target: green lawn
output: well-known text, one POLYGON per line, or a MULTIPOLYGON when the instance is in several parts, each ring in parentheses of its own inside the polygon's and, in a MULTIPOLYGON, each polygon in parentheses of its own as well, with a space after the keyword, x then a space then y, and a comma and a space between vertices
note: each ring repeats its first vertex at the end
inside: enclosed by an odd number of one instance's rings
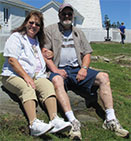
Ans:
MULTIPOLYGON (((116 43, 104 44, 98 44, 93 43, 91 45, 94 51, 92 55, 93 56, 103 56, 111 60, 109 61, 111 62, 106 62, 101 60, 93 61, 91 63, 91 67, 104 70, 108 72, 110 77, 111 84, 114 101, 114 106, 116 114, 120 122, 123 126, 125 128, 131 132, 131 78, 131 64, 130 60, 123 61, 117 62, 116 63, 115 58, 119 56, 124 55, 130 58, 131 56, 131 44, 125 44, 123 49, 121 44, 116 43)), ((10 114, 6 113, 8 114, 1 114, 0 117, 0 141, 44 141, 42 140, 49 141, 69 141, 69 140, 66 133, 54 135, 50 134, 46 134, 45 136, 39 137, 33 137, 29 136, 29 133, 26 118, 22 115, 14 115, 10 114)), ((97 116, 96 112, 92 108, 88 108, 87 110, 88 114, 93 116, 97 118, 99 122, 89 122, 91 121, 84 123, 82 121, 82 133, 83 141, 118 141, 131 140, 131 136, 129 139, 124 139, 120 137, 117 137, 114 133, 110 131, 106 131, 101 127, 103 122, 101 118, 97 116)), ((45 114, 40 114, 39 112, 38 117, 42 118, 48 121, 47 115, 46 117, 45 114)), ((1 54, 0 55, 0 70, 3 63, 3 58, 1 54)))

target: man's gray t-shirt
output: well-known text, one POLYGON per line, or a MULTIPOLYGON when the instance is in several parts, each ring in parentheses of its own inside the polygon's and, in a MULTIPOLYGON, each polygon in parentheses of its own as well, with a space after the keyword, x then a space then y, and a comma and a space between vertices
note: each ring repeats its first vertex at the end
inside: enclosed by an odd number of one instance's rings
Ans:
POLYGON ((70 30, 65 32, 64 31, 63 38, 63 43, 61 48, 60 59, 59 67, 70 66, 72 66, 77 67, 78 65, 78 61, 75 48, 74 45, 74 43, 72 35, 72 31, 70 30))

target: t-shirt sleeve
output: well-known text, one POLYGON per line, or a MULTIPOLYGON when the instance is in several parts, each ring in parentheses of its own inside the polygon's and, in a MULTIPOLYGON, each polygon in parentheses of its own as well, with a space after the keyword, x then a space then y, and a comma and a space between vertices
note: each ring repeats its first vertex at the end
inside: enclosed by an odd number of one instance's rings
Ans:
POLYGON ((20 34, 18 33, 13 33, 7 40, 5 44, 4 53, 4 57, 13 57, 17 59, 18 59, 19 56, 21 52, 21 48, 22 46, 20 38, 20 34))

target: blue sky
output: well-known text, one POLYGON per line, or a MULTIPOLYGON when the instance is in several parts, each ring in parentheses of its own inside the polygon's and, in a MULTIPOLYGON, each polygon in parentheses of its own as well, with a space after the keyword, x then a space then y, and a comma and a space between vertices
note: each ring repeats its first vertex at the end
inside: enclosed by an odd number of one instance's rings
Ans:
MULTIPOLYGON (((122 22, 124 22, 127 29, 131 29, 131 0, 100 0, 101 7, 102 17, 103 22, 104 20, 104 16, 107 14, 112 24, 113 22, 117 23, 117 21, 122 22)), ((37 8, 39 8, 41 7, 50 1, 52 0, 20 0, 37 8)), ((64 1, 62 0, 55 0, 62 3, 64 1)))

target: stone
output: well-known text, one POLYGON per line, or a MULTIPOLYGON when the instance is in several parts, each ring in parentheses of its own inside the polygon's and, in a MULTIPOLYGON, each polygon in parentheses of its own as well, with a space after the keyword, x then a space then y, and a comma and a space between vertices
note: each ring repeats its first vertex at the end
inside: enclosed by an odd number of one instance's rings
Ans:
MULTIPOLYGON (((71 91, 68 92, 68 93, 71 104, 72 109, 77 118, 82 122, 90 121, 93 122, 97 122, 97 118, 93 117, 88 114, 93 112, 95 115, 95 111, 97 115, 103 119, 104 119, 104 114, 105 114, 101 107, 96 101, 96 97, 93 97, 93 101, 92 98, 90 101, 94 104, 89 104, 91 103, 84 100, 86 99, 83 98, 71 91), (92 102, 94 102, 95 100, 95 103, 92 102)), ((23 114, 25 115, 25 113, 23 109, 23 107, 20 101, 16 96, 5 89, 2 85, 1 80, 0 82, 0 114, 5 114, 7 113, 14 114, 18 115, 23 114)), ((43 110, 41 106, 38 106, 37 109, 37 113, 42 113, 42 109, 43 110)), ((66 117, 62 114, 64 113, 58 107, 58 110, 61 114, 61 116, 66 117)))

